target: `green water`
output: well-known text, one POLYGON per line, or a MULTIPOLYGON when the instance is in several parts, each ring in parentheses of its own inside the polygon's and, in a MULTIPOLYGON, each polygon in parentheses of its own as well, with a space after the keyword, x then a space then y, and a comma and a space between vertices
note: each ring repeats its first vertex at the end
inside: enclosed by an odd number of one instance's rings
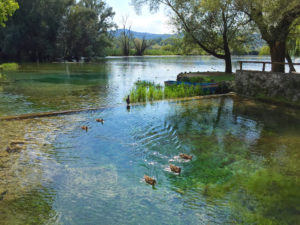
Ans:
POLYGON ((188 101, 164 102, 134 106, 129 111, 121 104, 123 95, 140 76, 151 79, 151 71, 165 70, 152 79, 161 82, 165 79, 172 79, 173 73, 166 69, 187 70, 194 62, 198 71, 196 58, 152 58, 142 63, 139 58, 126 61, 122 59, 113 59, 99 65, 69 65, 70 79, 67 72, 62 72, 67 65, 42 65, 38 68, 29 66, 21 72, 8 74, 8 79, 17 81, 13 84, 2 84, 1 115, 13 115, 22 113, 101 106, 112 106, 102 110, 56 117, 0 122, 0 224, 176 224, 300 224, 300 179, 299 156, 300 136, 300 111, 298 110, 270 105, 235 97, 188 101), (5 149, 12 140, 25 140, 25 144, 19 153, 8 153, 5 149), (171 162, 183 168, 181 175, 172 174, 167 167, 171 162), (156 178, 157 184, 154 189, 142 180, 145 174, 156 178), (184 161, 177 158, 181 152, 193 155, 193 161, 184 161), (104 124, 94 122, 96 118, 105 118, 104 124), (84 124, 89 127, 88 133, 80 129, 84 124))

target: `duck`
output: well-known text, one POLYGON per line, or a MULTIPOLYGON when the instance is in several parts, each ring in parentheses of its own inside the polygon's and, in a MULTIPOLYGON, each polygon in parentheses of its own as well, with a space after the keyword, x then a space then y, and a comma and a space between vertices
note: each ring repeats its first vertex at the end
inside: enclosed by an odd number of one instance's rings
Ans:
POLYGON ((179 155, 182 159, 188 160, 192 160, 193 156, 191 155, 183 154, 183 153, 179 155))
POLYGON ((21 145, 17 144, 12 145, 10 144, 6 149, 7 153, 18 153, 23 149, 21 145))
POLYGON ((144 178, 145 182, 153 186, 156 184, 156 180, 155 179, 150 177, 146 175, 144 175, 144 178))
POLYGON ((104 123, 104 119, 100 118, 95 120, 97 121, 95 122, 104 123))
POLYGON ((81 126, 81 129, 86 131, 87 132, 88 131, 88 127, 86 126, 81 126))
POLYGON ((127 105, 130 105, 130 96, 128 94, 128 97, 126 99, 127 105))
POLYGON ((176 166, 172 164, 170 164, 170 168, 172 172, 179 173, 180 175, 181 171, 181 168, 176 166))
POLYGON ((10 144, 11 146, 14 145, 24 145, 25 143, 25 141, 23 140, 12 140, 10 144))

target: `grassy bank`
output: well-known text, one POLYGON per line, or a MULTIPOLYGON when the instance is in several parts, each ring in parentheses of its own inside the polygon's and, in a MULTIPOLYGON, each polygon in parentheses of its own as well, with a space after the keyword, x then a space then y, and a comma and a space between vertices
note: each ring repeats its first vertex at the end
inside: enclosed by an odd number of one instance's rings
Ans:
POLYGON ((177 80, 179 81, 183 81, 199 83, 217 82, 226 81, 233 81, 234 79, 235 74, 231 73, 219 72, 194 72, 190 73, 182 73, 178 75, 177 80))

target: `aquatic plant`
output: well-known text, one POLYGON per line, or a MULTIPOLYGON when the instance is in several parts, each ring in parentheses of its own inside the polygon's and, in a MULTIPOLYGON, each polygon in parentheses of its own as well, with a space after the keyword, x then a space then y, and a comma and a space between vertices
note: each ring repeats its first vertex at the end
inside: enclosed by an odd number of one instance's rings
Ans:
POLYGON ((154 82, 143 81, 140 81, 136 82, 134 87, 130 92, 130 100, 132 103, 139 102, 144 102, 157 100, 168 99, 179 98, 188 97, 199 96, 207 94, 200 86, 193 86, 181 84, 181 85, 166 86, 164 87, 158 84, 152 83, 154 82))
POLYGON ((19 69, 19 65, 16 63, 5 63, 0 65, 0 69, 2 69, 8 71, 14 71, 19 69))

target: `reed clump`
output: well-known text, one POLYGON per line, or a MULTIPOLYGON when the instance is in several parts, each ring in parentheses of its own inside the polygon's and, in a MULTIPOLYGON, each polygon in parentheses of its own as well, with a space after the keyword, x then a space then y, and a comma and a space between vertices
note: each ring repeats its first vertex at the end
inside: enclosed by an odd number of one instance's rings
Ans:
POLYGON ((162 85, 156 84, 152 82, 144 81, 137 81, 134 86, 130 92, 129 97, 130 95, 130 101, 133 103, 140 102, 144 102, 167 99, 181 98, 186 97, 191 97, 204 95, 206 94, 200 86, 187 85, 183 84, 163 87, 162 85))
POLYGON ((19 65, 16 63, 5 63, 0 65, 0 69, 7 71, 15 71, 19 69, 19 65))

